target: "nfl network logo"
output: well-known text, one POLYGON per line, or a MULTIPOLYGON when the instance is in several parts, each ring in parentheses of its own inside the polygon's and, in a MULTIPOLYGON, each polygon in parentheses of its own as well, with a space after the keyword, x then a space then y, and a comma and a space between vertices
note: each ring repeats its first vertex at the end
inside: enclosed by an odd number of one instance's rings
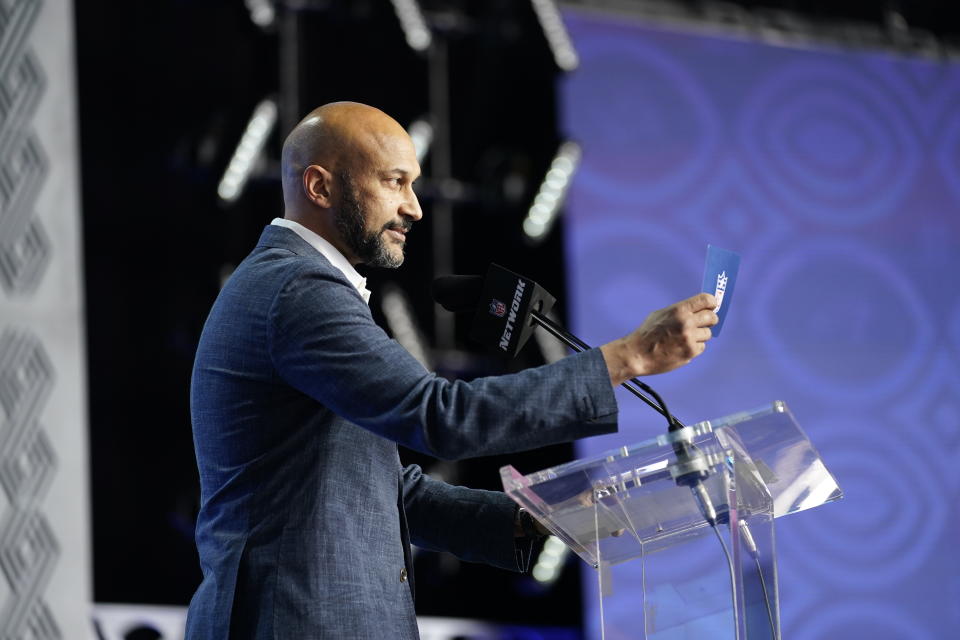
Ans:
POLYGON ((724 269, 717 277, 715 292, 715 297, 717 300, 717 304, 714 310, 716 313, 721 308, 728 280, 728 277, 724 269))
POLYGON ((504 303, 496 299, 492 299, 489 306, 489 312, 493 315, 497 317, 504 317, 507 309, 504 303))

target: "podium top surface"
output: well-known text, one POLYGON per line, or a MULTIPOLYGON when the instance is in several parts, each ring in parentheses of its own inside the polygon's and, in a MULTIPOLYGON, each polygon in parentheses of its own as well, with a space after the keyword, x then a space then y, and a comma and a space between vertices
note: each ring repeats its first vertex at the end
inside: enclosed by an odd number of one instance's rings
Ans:
POLYGON ((773 516, 778 517, 815 507, 842 498, 841 489, 785 403, 776 401, 764 407, 694 424, 672 433, 665 433, 642 442, 612 450, 596 456, 566 463, 524 476, 511 466, 501 468, 501 478, 506 492, 517 498, 517 492, 533 490, 541 498, 550 501, 551 489, 566 478, 582 488, 585 483, 597 487, 628 475, 635 478, 648 478, 676 471, 674 444, 682 442, 695 446, 710 467, 719 468, 729 459, 730 447, 742 448, 769 492, 773 502, 773 516))

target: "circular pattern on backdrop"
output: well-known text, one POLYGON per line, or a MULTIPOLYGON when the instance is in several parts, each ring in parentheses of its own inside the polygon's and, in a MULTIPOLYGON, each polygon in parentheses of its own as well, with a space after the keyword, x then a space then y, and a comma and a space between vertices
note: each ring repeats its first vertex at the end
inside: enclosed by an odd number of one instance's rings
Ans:
POLYGON ((888 415, 900 424, 900 432, 904 434, 905 443, 917 456, 921 450, 928 464, 940 478, 943 490, 956 492, 960 487, 960 467, 955 463, 960 454, 960 396, 956 393, 960 386, 960 369, 954 357, 944 352, 940 352, 925 364, 923 375, 908 393, 899 395, 896 402, 890 407, 888 415))
POLYGON ((960 111, 954 108, 942 133, 937 139, 939 141, 936 153, 937 162, 947 184, 956 200, 960 203, 960 111))
POLYGON ((760 191, 739 163, 732 161, 724 161, 719 164, 710 181, 702 184, 681 206, 675 207, 674 217, 692 227, 703 237, 710 238, 710 243, 732 249, 749 247, 752 253, 756 253, 757 246, 788 230, 790 226, 789 217, 778 207, 771 207, 768 196, 760 191))
POLYGON ((602 219, 577 219, 573 225, 568 224, 566 237, 567 253, 571 258, 568 270, 568 288, 570 299, 577 301, 572 313, 572 326, 575 334, 588 327, 590 335, 581 335, 588 343, 592 340, 598 344, 627 334, 638 326, 650 311, 677 301, 676 295, 668 285, 678 279, 691 282, 696 288, 701 276, 694 271, 703 258, 691 254, 691 243, 680 234, 669 231, 664 227, 643 222, 639 215, 608 212, 602 219), (674 275, 669 280, 662 277, 665 273, 674 275))
POLYGON ((738 137, 761 183, 778 197, 781 202, 803 216, 832 226, 849 227, 874 221, 893 211, 911 187, 920 165, 920 149, 907 117, 888 96, 864 78, 862 72, 850 63, 833 58, 828 61, 821 58, 817 61, 794 62, 777 68, 749 96, 738 125, 738 137))
POLYGON ((852 601, 846 598, 835 598, 821 601, 814 610, 808 612, 790 625, 789 633, 782 634, 795 640, 834 640, 838 638, 868 638, 872 640, 928 640, 932 637, 929 629, 912 616, 905 607, 891 606, 891 603, 878 599, 870 601, 852 601))
POLYGON ((583 47, 579 71, 566 80, 562 91, 567 95, 565 123, 571 135, 584 141, 585 153, 577 178, 581 185, 604 195, 633 205, 653 203, 685 192, 700 181, 716 156, 721 127, 717 116, 700 82, 693 78, 686 67, 661 49, 635 37, 612 36, 583 47), (592 148, 601 151, 593 155, 592 148))
MULTIPOLYGON (((895 427, 875 417, 871 418, 872 429, 866 434, 856 431, 855 425, 864 423, 862 413, 836 413, 806 417, 805 422, 817 425, 816 444, 844 493, 843 502, 777 522, 778 547, 805 556, 805 571, 815 574, 819 584, 831 583, 855 591, 893 586, 939 553, 937 547, 952 507, 935 466, 931 465, 925 447, 905 446, 908 441, 895 427)), ((823 587, 833 593, 834 587, 823 587)))
POLYGON ((933 342, 933 333, 924 304, 906 275, 882 254, 858 242, 829 238, 798 245, 784 252, 768 269, 753 298, 750 314, 755 332, 775 365, 790 379, 824 399, 841 402, 883 399, 910 380, 924 362, 933 342))

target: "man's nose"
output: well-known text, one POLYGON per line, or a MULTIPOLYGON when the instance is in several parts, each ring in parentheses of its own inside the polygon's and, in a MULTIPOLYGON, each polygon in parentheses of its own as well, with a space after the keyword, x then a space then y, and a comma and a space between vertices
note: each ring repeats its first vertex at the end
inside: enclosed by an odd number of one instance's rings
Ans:
POLYGON ((399 213, 404 216, 410 218, 414 221, 419 221, 422 217, 422 211, 416 194, 412 189, 408 191, 408 196, 401 205, 399 213))

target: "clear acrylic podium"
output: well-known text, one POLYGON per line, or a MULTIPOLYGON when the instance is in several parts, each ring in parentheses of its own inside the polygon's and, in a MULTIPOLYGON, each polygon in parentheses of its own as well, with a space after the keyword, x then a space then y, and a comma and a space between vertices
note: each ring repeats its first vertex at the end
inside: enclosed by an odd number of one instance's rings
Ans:
POLYGON ((508 465, 500 470, 505 491, 596 571, 601 629, 604 639, 637 638, 654 640, 709 639, 763 640, 780 638, 774 518, 840 499, 842 491, 784 402, 776 402, 764 408, 698 424, 589 459, 575 461, 524 476, 508 465), (689 485, 691 477, 702 477, 697 492, 689 485), (712 508, 716 527, 707 523, 712 508), (608 598, 614 592, 621 594, 615 601, 608 598))

